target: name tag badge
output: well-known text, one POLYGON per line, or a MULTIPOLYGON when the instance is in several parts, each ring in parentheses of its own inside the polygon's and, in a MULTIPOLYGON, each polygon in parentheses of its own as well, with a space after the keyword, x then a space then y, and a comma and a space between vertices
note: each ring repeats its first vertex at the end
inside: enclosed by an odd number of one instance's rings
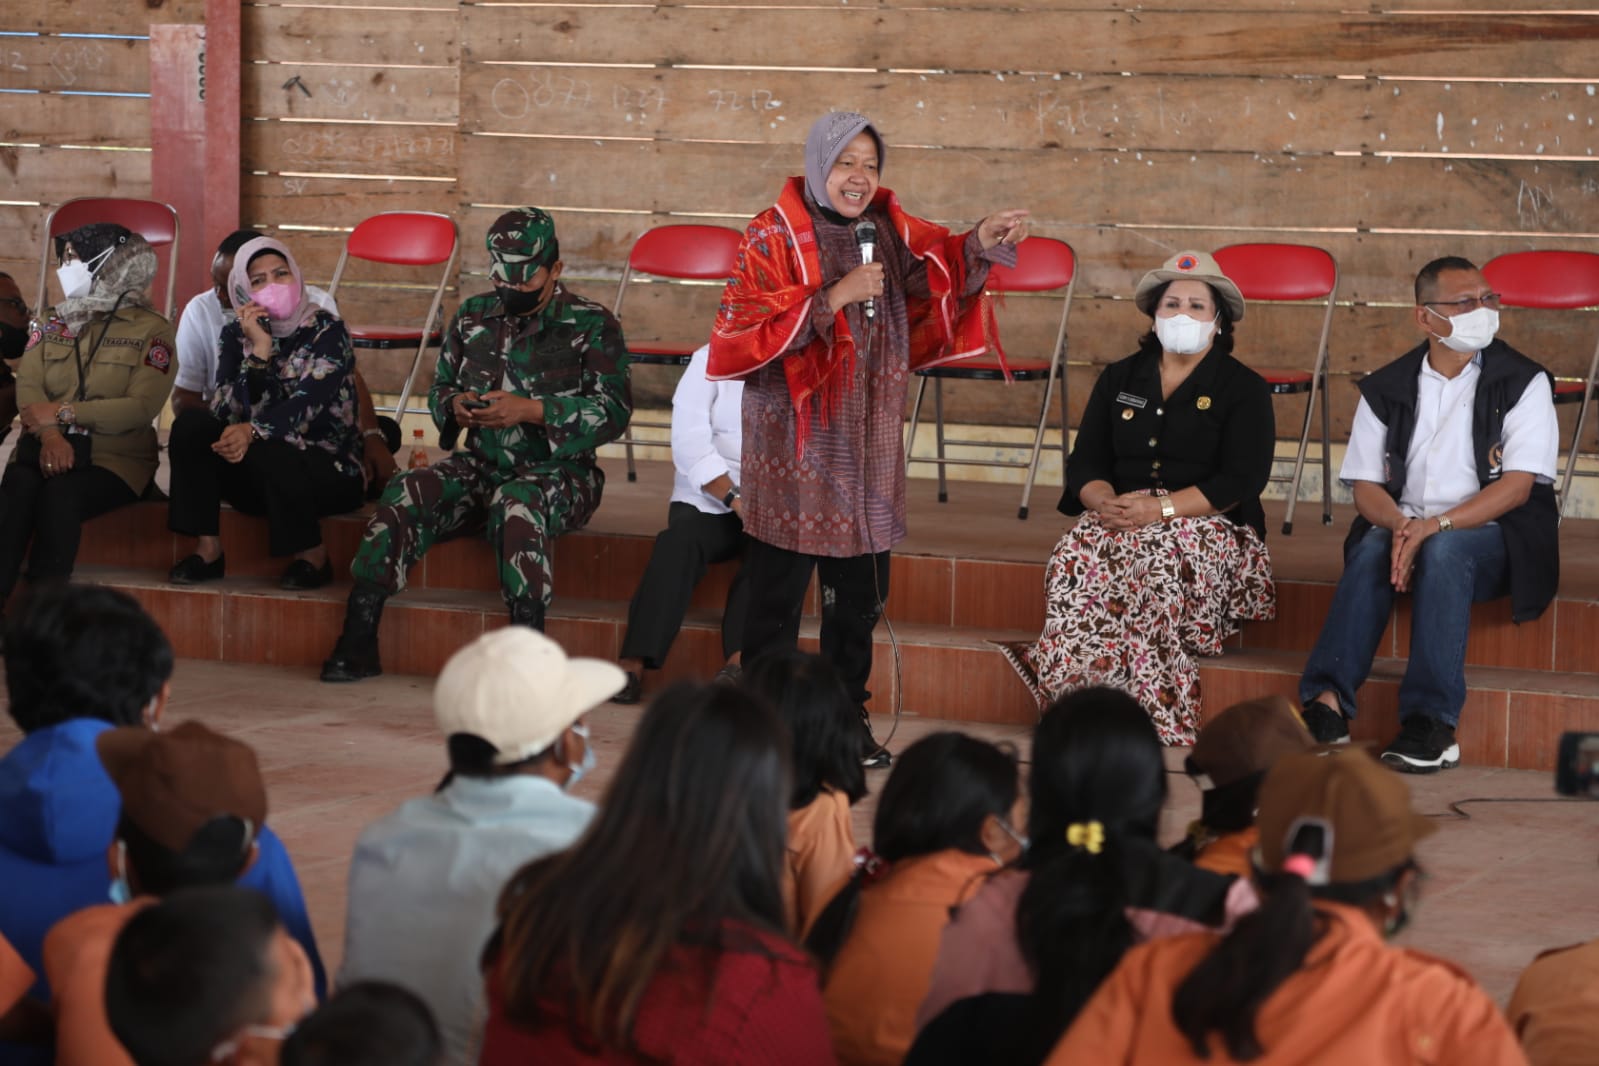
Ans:
POLYGON ((1142 409, 1147 406, 1147 399, 1124 392, 1119 392, 1115 401, 1135 408, 1142 409))

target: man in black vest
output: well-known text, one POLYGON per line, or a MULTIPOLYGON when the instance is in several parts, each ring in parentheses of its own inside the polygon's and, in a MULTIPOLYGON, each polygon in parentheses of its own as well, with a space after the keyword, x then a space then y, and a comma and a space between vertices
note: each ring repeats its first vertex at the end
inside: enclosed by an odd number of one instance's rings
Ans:
POLYGON ((1428 340, 1360 382, 1361 395, 1340 477, 1352 487, 1359 514, 1344 545, 1345 567, 1326 621, 1299 684, 1307 727, 1321 743, 1346 742, 1359 688, 1367 677, 1396 594, 1409 591, 1414 597, 1409 660, 1399 691, 1401 733, 1381 756, 1393 769, 1424 774, 1460 764, 1455 730, 1466 695, 1464 664, 1471 604, 1510 594, 1515 623, 1537 619, 1554 596, 1558 582, 1558 514, 1553 487, 1559 444, 1550 375, 1543 367, 1495 338, 1499 301, 1473 263, 1456 256, 1431 261, 1416 277, 1414 321, 1428 340))

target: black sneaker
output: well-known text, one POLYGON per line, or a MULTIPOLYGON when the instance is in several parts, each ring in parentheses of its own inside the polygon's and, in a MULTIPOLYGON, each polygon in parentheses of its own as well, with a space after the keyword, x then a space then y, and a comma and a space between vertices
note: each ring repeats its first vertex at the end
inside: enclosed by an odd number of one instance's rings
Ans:
POLYGON ((1402 719, 1400 736, 1381 753, 1381 760, 1392 768, 1402 772, 1420 774, 1434 773, 1439 770, 1457 767, 1460 763, 1460 751, 1453 729, 1440 720, 1421 713, 1414 713, 1402 719))
POLYGON ((1344 744, 1349 742, 1348 719, 1341 711, 1320 700, 1312 700, 1303 706, 1302 715, 1305 725, 1312 736, 1319 744, 1344 744))
POLYGON ((892 755, 885 747, 877 746, 875 750, 871 750, 866 754, 862 756, 862 766, 868 769, 880 769, 889 768, 892 764, 892 755))

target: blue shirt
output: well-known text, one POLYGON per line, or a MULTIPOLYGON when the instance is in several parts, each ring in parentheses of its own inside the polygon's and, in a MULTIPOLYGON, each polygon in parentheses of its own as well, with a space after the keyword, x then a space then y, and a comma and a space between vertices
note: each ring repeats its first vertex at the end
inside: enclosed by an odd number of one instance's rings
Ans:
POLYGON ((339 984, 365 979, 389 980, 409 988, 429 1004, 444 1034, 448 1062, 473 1062, 484 1016, 480 952, 495 926, 495 906, 503 885, 527 862, 567 848, 586 828, 595 810, 592 804, 566 795, 554 782, 540 776, 522 775, 493 779, 457 777, 439 793, 409 801, 392 814, 368 826, 357 842, 349 875, 345 951, 339 984))

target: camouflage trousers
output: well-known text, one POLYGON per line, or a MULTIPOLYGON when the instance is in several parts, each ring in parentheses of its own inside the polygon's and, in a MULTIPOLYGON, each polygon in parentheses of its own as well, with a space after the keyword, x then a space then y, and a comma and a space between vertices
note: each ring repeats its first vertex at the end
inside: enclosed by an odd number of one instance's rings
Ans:
POLYGON ((460 452, 436 464, 399 473, 391 479, 367 525, 350 571, 356 580, 374 583, 394 594, 404 589, 408 570, 437 542, 480 529, 497 551, 502 594, 506 600, 537 596, 547 605, 552 596, 551 544, 557 535, 584 527, 600 503, 604 474, 596 467, 565 463, 543 463, 508 472, 474 455, 460 452))

